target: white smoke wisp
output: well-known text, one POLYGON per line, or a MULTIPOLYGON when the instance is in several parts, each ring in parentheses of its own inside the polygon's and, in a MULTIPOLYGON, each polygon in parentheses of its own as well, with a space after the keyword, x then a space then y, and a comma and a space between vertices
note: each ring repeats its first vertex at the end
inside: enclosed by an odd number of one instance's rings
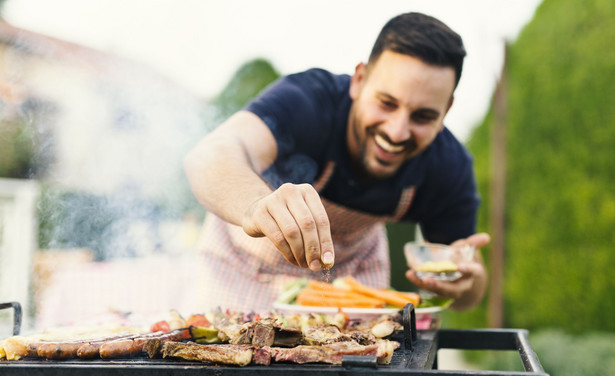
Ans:
POLYGON ((46 188, 41 201, 42 246, 46 248, 64 248, 85 247, 93 250, 96 259, 142 256, 159 252, 171 252, 183 246, 165 243, 175 240, 165 224, 176 222, 178 232, 182 219, 189 214, 201 217, 202 210, 192 195, 183 172, 182 163, 185 154, 208 130, 205 102, 174 84, 146 69, 136 74, 134 70, 119 67, 107 70, 109 76, 94 85, 77 81, 67 72, 66 82, 77 82, 75 86, 66 90, 55 99, 56 111, 38 114, 39 124, 50 123, 54 137, 49 137, 48 168, 42 178, 46 188))

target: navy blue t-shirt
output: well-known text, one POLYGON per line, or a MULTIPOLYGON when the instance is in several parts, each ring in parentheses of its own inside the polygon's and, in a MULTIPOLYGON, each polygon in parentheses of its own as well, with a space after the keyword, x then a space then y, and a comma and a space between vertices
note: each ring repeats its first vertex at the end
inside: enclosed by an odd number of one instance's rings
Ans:
POLYGON ((404 189, 414 186, 416 190, 411 206, 402 220, 419 223, 425 238, 432 242, 448 243, 475 233, 478 199, 472 165, 472 159, 461 143, 446 128, 438 134, 433 143, 421 154, 406 162, 394 176, 388 179, 366 184, 357 179, 350 166, 345 137, 349 111, 352 101, 349 95, 350 75, 336 75, 321 69, 312 69, 307 71, 283 77, 264 90, 257 98, 247 105, 245 109, 260 117, 272 131, 278 146, 278 155, 273 165, 263 173, 263 177, 276 188, 285 183, 314 183, 330 160, 335 162, 335 170, 329 181, 320 193, 322 197, 347 207, 367 213, 386 216, 393 215, 404 189))

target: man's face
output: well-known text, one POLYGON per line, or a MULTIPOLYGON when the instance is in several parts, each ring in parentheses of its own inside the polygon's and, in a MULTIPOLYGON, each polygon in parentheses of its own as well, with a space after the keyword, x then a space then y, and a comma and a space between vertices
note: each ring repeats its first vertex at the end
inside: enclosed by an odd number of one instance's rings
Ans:
POLYGON ((350 157, 357 172, 366 179, 385 179, 395 174, 405 161, 414 157, 427 148, 443 128, 443 119, 452 103, 452 96, 455 85, 455 73, 453 67, 441 67, 427 64, 416 58, 386 50, 369 69, 362 63, 358 65, 350 84, 350 95, 353 100, 348 122, 347 139, 350 157))

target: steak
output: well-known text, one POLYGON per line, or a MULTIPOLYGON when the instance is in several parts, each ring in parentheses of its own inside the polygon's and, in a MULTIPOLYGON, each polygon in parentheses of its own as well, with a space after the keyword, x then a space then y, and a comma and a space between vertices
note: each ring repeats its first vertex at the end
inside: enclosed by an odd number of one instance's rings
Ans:
POLYGON ((235 344, 203 345, 189 342, 185 343, 168 341, 163 343, 161 350, 162 358, 172 357, 181 358, 186 360, 243 366, 251 364, 254 352, 254 346, 242 344, 235 344))
MULTIPOLYGON (((376 357, 379 364, 389 364, 393 353, 401 345, 397 342, 388 340, 378 340, 373 345, 361 345, 354 341, 338 342, 322 346, 305 345, 289 348, 274 347, 268 346, 260 347, 252 345, 236 344, 203 345, 190 342, 186 343, 169 341, 163 343, 160 349, 160 354, 163 358, 174 357, 192 361, 196 361, 245 366, 251 363, 261 365, 268 365, 272 362, 287 362, 299 364, 312 363, 318 363, 341 364, 344 355, 370 356, 376 357)), ((158 355, 150 353, 150 358, 158 355)))
POLYGON ((398 342, 386 340, 378 340, 375 344, 369 345, 361 345, 353 341, 340 342, 319 346, 315 346, 303 345, 292 348, 271 348, 271 359, 276 362, 288 362, 301 364, 308 363, 320 363, 341 364, 344 355, 373 356, 377 358, 379 364, 386 364, 390 363, 393 353, 400 345, 398 342))

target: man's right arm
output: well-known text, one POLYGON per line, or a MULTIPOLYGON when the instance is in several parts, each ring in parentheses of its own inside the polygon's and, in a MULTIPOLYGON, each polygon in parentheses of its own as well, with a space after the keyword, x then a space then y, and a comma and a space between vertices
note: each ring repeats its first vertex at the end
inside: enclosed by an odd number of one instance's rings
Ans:
POLYGON ((250 112, 238 112, 205 137, 189 152, 184 161, 184 167, 193 192, 198 201, 208 210, 230 223, 241 226, 243 216, 247 207, 260 198, 269 194, 274 190, 258 175, 274 162, 277 152, 277 146, 272 134, 260 118, 250 112))
POLYGON ((273 163, 277 155, 277 142, 267 126, 257 115, 241 110, 200 141, 186 157, 184 163, 185 170, 193 192, 200 203, 208 210, 230 223, 241 226, 248 235, 256 237, 267 236, 290 263, 303 267, 309 267, 313 270, 318 270, 322 264, 329 266, 333 265, 334 254, 329 221, 319 196, 312 186, 307 184, 295 185, 286 183, 274 191, 259 175, 273 163))

